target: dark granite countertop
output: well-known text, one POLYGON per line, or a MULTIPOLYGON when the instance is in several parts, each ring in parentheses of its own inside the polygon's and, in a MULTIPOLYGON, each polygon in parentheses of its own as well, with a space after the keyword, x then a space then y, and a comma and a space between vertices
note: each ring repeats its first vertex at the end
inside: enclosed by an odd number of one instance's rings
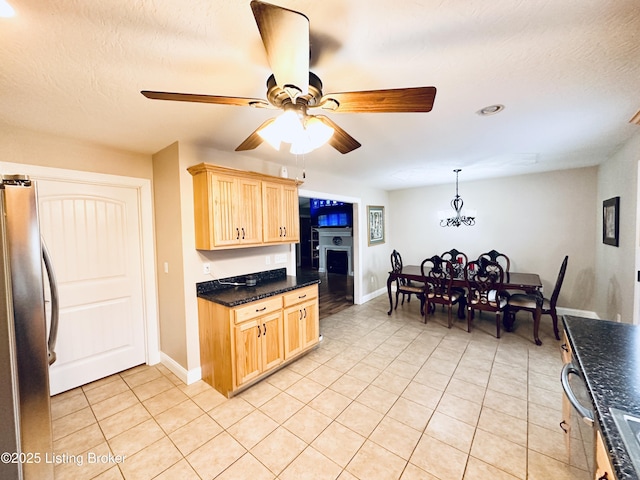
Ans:
POLYGON ((582 372, 593 402, 595 417, 600 429, 618 480, 638 480, 640 477, 634 468, 609 408, 614 407, 634 415, 640 416, 640 326, 565 315, 563 321, 576 365, 582 372))
POLYGON ((233 307, 259 300, 311 285, 320 283, 319 275, 311 273, 289 277, 286 273, 286 269, 281 269, 273 270, 251 274, 257 279, 257 285, 252 287, 227 285, 224 283, 242 283, 246 282, 246 276, 238 277, 232 277, 204 282, 196 284, 197 290, 197 296, 206 300, 229 307, 233 307))

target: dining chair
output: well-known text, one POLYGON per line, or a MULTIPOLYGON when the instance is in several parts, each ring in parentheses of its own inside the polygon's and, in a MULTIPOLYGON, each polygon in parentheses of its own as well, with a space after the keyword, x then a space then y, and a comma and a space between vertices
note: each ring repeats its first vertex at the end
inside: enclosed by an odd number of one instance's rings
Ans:
POLYGON ((424 324, 427 324, 427 315, 432 312, 431 305, 440 304, 448 308, 448 328, 452 327, 453 320, 452 309, 453 305, 461 301, 465 296, 458 290, 454 289, 452 285, 455 274, 453 266, 451 262, 436 255, 432 257, 424 260, 421 264, 421 272, 426 281, 424 290, 426 307, 424 324))
POLYGON ((500 331, 501 317, 507 305, 507 300, 503 293, 504 270, 498 262, 487 260, 482 261, 478 260, 467 263, 464 271, 464 275, 467 288, 467 316, 468 332, 470 332, 474 313, 474 310, 495 312, 496 316, 496 337, 500 339, 500 331))
POLYGON ((507 273, 510 271, 510 261, 509 257, 505 254, 492 249, 492 250, 484 253, 479 256, 477 260, 482 261, 487 260, 499 263, 502 267, 504 272, 507 273))
MULTIPOLYGON (((568 261, 568 254, 562 262, 553 291, 549 299, 542 297, 542 305, 540 313, 552 316, 554 333, 556 340, 560 340, 556 307, 557 301, 566 272, 568 261)), ((535 322, 536 307, 536 301, 540 301, 541 293, 535 294, 522 294, 520 293, 511 295, 508 299, 508 313, 512 323, 515 318, 516 311, 523 310, 531 312, 534 316, 535 322)), ((534 324, 534 338, 537 344, 541 344, 537 333, 538 325, 534 324)))
POLYGON ((448 251, 442 253, 440 256, 443 260, 447 260, 451 262, 455 273, 458 278, 463 278, 464 274, 464 268, 468 262, 468 256, 464 253, 454 248, 448 251))
MULTIPOLYGON (((394 309, 397 309, 399 297, 402 293, 402 304, 403 306, 406 294, 408 297, 408 302, 410 302, 411 296, 412 294, 421 299, 421 313, 423 313, 423 306, 424 298, 423 294, 424 290, 424 284, 416 282, 413 282, 404 278, 396 278, 396 297, 394 309)), ((393 274, 402 272, 403 264, 401 255, 398 251, 394 249, 390 257, 393 274)))

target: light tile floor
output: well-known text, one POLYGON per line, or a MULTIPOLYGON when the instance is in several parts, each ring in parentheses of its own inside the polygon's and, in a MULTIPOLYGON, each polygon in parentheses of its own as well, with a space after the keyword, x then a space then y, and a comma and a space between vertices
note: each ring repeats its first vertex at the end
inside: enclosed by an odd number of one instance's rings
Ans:
POLYGON ((388 300, 382 296, 364 305, 354 306, 320 321, 324 339, 319 348, 230 400, 225 398, 202 381, 186 386, 163 365, 138 367, 53 397, 54 449, 59 456, 55 479, 283 479, 403 479, 479 480, 490 479, 587 479, 584 454, 574 449, 576 467, 570 466, 559 424, 561 417, 560 357, 559 344, 552 336, 549 317, 543 318, 541 337, 545 345, 537 348, 532 341, 530 316, 519 317, 516 331, 495 339, 495 317, 485 314, 476 318, 473 333, 467 333, 464 320, 447 329, 446 314, 439 309, 424 325, 418 313, 418 301, 406 304, 387 317, 388 300))

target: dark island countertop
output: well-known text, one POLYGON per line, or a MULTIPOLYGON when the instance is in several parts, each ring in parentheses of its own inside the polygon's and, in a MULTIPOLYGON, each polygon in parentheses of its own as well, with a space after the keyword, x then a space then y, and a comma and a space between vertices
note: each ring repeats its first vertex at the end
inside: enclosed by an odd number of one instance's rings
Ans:
POLYGON ((595 418, 600 428, 617 480, 636 480, 640 478, 633 465, 609 408, 616 408, 640 417, 640 326, 603 320, 598 320, 564 315, 563 321, 569 342, 573 352, 574 362, 582 373, 593 403, 595 418))
POLYGON ((246 282, 246 276, 238 277, 232 277, 204 282, 196 284, 198 297, 228 307, 234 307, 280 294, 297 289, 320 283, 319 275, 312 273, 288 277, 285 268, 252 274, 250 274, 258 280, 255 286, 242 286, 224 285, 230 283, 242 283, 246 282))

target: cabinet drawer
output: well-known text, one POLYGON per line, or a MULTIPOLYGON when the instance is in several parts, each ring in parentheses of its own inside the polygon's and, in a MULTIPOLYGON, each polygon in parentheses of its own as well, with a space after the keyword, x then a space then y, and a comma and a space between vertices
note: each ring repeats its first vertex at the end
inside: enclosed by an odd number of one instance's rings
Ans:
POLYGON ((310 286, 298 289, 295 290, 283 295, 285 308, 310 299, 318 297, 318 289, 317 285, 310 286))
POLYGON ((235 308, 235 324, 240 323, 250 319, 258 317, 281 309, 282 307, 282 296, 275 296, 267 299, 251 303, 243 307, 235 308))

